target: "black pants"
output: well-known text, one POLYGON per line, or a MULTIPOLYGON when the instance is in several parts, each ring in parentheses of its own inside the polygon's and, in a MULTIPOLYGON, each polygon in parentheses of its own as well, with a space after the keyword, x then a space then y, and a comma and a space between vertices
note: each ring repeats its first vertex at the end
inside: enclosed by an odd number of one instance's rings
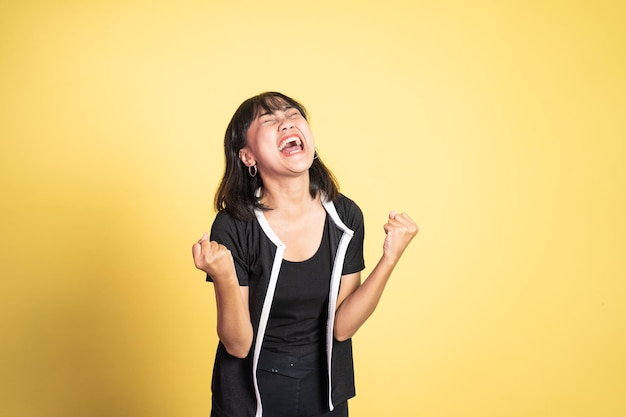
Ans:
POLYGON ((332 412, 328 410, 328 403, 327 374, 324 355, 317 353, 300 358, 292 357, 263 350, 260 356, 257 377, 263 410, 263 417, 348 417, 347 401, 337 405, 332 412))

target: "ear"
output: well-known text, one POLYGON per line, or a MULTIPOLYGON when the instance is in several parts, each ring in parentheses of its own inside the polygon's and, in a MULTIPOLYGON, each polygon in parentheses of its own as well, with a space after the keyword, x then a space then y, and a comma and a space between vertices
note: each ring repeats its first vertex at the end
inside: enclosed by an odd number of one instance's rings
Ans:
POLYGON ((239 157, 243 164, 248 167, 252 166, 256 164, 255 158, 254 157, 247 148, 243 148, 239 150, 239 157))

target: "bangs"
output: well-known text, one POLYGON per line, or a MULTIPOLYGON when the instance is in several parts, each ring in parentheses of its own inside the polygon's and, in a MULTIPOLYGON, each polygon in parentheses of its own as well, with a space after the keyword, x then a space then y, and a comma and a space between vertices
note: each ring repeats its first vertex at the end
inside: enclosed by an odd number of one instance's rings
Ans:
POLYGON ((295 108, 308 120, 305 108, 301 104, 287 96, 276 92, 269 92, 258 95, 252 99, 252 119, 256 119, 261 114, 268 112, 272 113, 276 111, 281 111, 287 108, 295 108))

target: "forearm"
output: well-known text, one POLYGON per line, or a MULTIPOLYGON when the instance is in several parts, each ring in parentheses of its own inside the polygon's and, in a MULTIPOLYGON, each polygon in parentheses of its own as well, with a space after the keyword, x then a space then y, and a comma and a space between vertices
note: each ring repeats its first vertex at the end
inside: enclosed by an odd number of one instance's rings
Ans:
POLYGON ((352 337, 356 332, 372 314, 376 308, 386 285, 397 262, 388 258, 383 256, 364 282, 342 302, 336 312, 334 331, 334 335, 336 339, 342 341, 352 337))
POLYGON ((218 336, 228 352, 235 357, 243 358, 247 356, 251 346, 253 333, 247 301, 243 296, 242 290, 235 276, 233 279, 214 283, 217 308, 217 330, 218 336))

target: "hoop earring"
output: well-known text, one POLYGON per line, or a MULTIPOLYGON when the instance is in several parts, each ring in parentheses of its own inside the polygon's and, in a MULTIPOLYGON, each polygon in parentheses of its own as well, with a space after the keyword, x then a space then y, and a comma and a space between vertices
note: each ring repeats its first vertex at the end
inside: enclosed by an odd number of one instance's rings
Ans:
POLYGON ((254 177, 256 176, 258 172, 258 168, 257 168, 256 164, 248 167, 249 176, 254 177))
POLYGON ((314 158, 314 160, 319 158, 319 155, 317 149, 315 149, 314 156, 313 160, 314 158))

